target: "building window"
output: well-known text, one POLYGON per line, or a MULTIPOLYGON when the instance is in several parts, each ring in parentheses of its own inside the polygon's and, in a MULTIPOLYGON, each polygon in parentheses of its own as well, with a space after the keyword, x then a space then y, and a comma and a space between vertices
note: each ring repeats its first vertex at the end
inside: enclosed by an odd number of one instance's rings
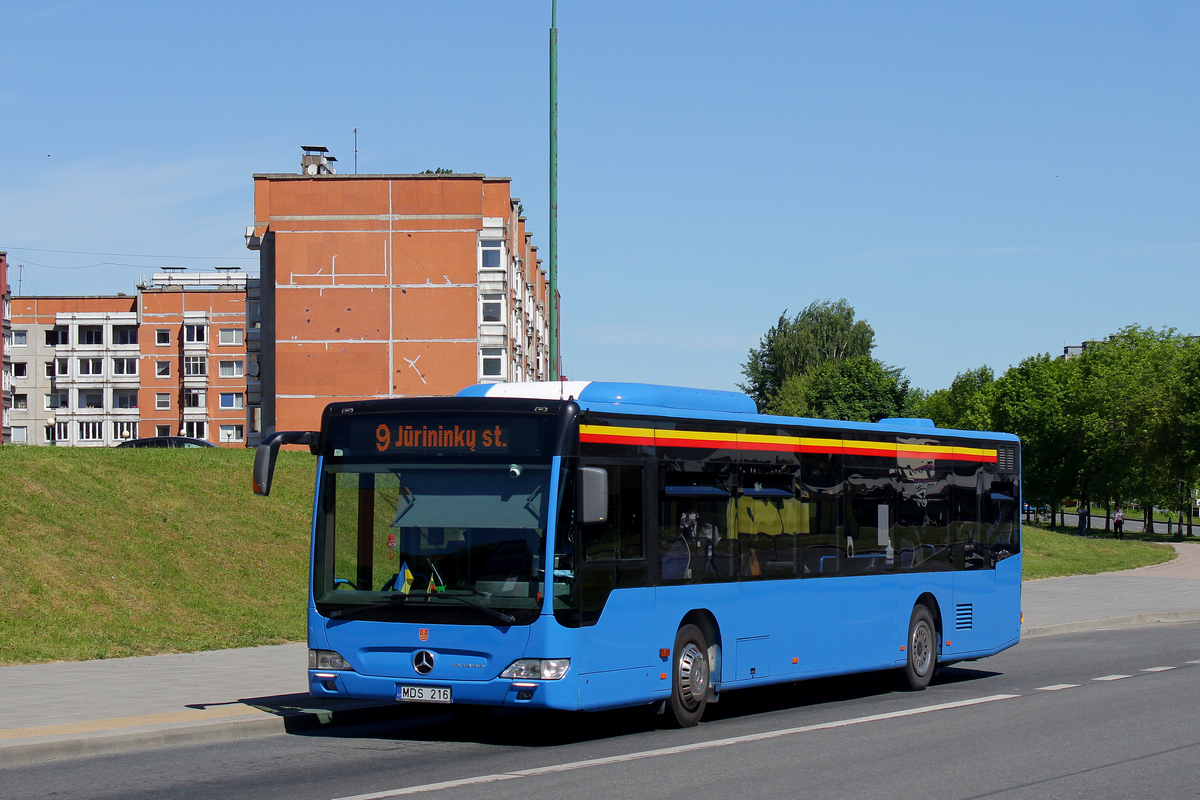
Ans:
POLYGON ((184 373, 185 377, 205 376, 207 373, 207 361, 206 357, 200 356, 188 356, 184 358, 184 373))
POLYGON ((84 345, 103 345, 103 328, 98 326, 88 326, 86 327, 80 327, 80 342, 84 345))
POLYGON ((136 326, 115 326, 113 330, 115 343, 117 345, 134 345, 138 344, 138 330, 136 326))
POLYGON ((220 409, 240 409, 244 408, 244 399, 242 394, 238 393, 221 393, 219 399, 220 409))
POLYGON ((171 342, 170 329, 156 329, 156 345, 161 346, 170 345, 171 342))
POLYGON ((138 359, 134 358, 113 358, 113 375, 137 375, 137 363, 138 359))
POLYGON ((155 435, 159 437, 169 436, 173 434, 171 434, 171 425, 156 425, 155 429, 156 431, 155 435))
POLYGON ((11 428, 11 443, 16 444, 24 444, 28 443, 27 433, 28 429, 24 426, 15 426, 11 428))
POLYGON ((64 409, 69 407, 69 401, 67 393, 63 392, 53 392, 45 395, 45 410, 51 410, 64 409))
POLYGON ((92 390, 80 390, 78 394, 78 409, 103 409, 103 392, 92 390))
POLYGON ((157 361, 155 364, 155 373, 156 377, 170 377, 171 373, 171 365, 169 361, 157 361))
POLYGON ((118 421, 113 423, 113 437, 117 440, 125 440, 137 438, 137 422, 133 421, 118 421))
POLYGON ((9 396, 8 404, 11 409, 20 410, 28 410, 28 396, 25 394, 13 394, 9 396))
POLYGON ((205 390, 187 389, 184 393, 184 407, 191 409, 205 407, 205 390))
POLYGON ((499 295, 486 295, 483 297, 481 317, 483 322, 500 322, 502 319, 502 303, 499 295))
POLYGON ((256 299, 254 300, 247 300, 247 324, 250 329, 259 329, 261 325, 261 301, 256 299))
POLYGON ((482 374, 486 377, 499 377, 503 375, 503 349, 499 348, 482 348, 482 374))
POLYGON ((244 333, 242 328, 235 328, 231 329, 219 329, 219 345, 240 345, 244 343, 244 333))
POLYGON ((63 358, 55 360, 55 368, 57 376, 67 376, 69 371, 69 359, 63 358))
POLYGON ((219 375, 223 378, 240 378, 244 376, 244 361, 219 361, 219 375))
POLYGON ((138 392, 135 390, 116 390, 113 394, 113 407, 117 409, 138 409, 138 392))
POLYGON ((205 333, 206 329, 204 325, 184 325, 184 339, 185 343, 203 343, 205 340, 205 333))
POLYGON ((219 426, 219 441, 224 442, 239 442, 244 440, 244 426, 240 424, 223 424, 219 426))
POLYGON ((170 393, 160 392, 155 394, 155 408, 158 410, 169 410, 171 407, 170 399, 171 397, 170 393))
POLYGON ((96 422, 79 422, 79 441, 99 441, 103 439, 103 423, 98 421, 96 422))
POLYGON ((28 377, 28 366, 26 362, 13 362, 11 373, 14 378, 23 379, 28 377))
POLYGON ((84 376, 98 376, 102 374, 102 359, 98 358, 82 358, 78 360, 79 368, 79 375, 84 376))
POLYGON ((23 330, 14 330, 12 333, 12 338, 11 343, 13 347, 22 347, 27 346, 28 340, 27 335, 27 331, 23 330))
POLYGON ((47 426, 47 438, 49 443, 64 441, 69 441, 70 432, 69 423, 65 422, 59 422, 52 426, 47 426))
POLYGON ((481 260, 482 269, 497 269, 501 268, 502 240, 481 240, 482 262, 481 260))
POLYGON ((69 344, 68 328, 60 326, 45 331, 45 337, 46 345, 51 347, 64 346, 69 344))
POLYGON ((183 429, 183 435, 193 438, 202 439, 206 438, 206 422, 202 421, 185 421, 183 429))

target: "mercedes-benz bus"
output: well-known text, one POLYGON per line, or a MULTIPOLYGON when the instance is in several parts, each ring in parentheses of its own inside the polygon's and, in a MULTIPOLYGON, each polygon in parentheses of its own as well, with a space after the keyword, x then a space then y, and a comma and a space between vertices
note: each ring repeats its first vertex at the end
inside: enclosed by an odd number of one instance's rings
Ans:
POLYGON ((929 420, 891 419, 871 424, 761 415, 743 394, 653 385, 569 381, 473 385, 455 396, 333 402, 324 411, 319 431, 269 433, 257 449, 254 490, 266 496, 279 446, 305 443, 317 457, 308 612, 309 686, 314 695, 381 701, 591 710, 642 705, 658 709, 679 727, 697 724, 709 703, 738 688, 889 669, 911 690, 927 686, 939 665, 985 657, 1017 644, 1020 634, 1020 447, 1012 434, 936 429, 929 420))

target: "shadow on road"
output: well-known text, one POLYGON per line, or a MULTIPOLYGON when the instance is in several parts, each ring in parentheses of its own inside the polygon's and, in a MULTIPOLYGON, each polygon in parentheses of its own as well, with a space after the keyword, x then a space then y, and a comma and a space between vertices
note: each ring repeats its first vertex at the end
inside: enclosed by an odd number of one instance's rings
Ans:
MULTIPOLYGON (((414 704, 363 709, 354 723, 315 727, 292 731, 295 735, 323 738, 466 743, 537 748, 596 741, 640 733, 663 727, 665 719, 647 707, 587 713, 520 709, 414 704)), ((896 677, 892 673, 884 672, 801 681, 724 693, 718 703, 709 705, 704 722, 736 719, 755 715, 851 701, 898 692, 896 677)), ((960 667, 941 668, 934 680, 935 685, 959 684, 987 679, 1000 673, 960 667)))

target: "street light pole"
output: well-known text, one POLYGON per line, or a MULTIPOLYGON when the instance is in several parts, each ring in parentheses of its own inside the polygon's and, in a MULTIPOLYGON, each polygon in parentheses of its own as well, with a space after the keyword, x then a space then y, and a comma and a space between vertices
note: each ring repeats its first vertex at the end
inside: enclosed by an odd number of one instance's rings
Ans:
POLYGON ((550 219, 549 242, 549 276, 548 303, 550 307, 550 346, 549 350, 550 368, 550 380, 559 381, 558 366, 559 351, 558 330, 557 285, 557 214, 558 210, 557 187, 557 114, 558 107, 557 94, 558 83, 557 57, 556 0, 552 0, 552 23, 550 31, 550 219))

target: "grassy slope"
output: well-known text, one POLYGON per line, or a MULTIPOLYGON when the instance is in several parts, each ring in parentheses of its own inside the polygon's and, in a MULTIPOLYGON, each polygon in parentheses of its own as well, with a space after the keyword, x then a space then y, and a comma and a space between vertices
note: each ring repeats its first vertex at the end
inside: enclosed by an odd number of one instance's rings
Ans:
MULTIPOLYGON (((86 449, 0 446, 0 633, 0 664, 102 658, 224 648, 303 640, 311 488, 315 461, 308 453, 281 452, 271 498, 255 497, 250 490, 252 451, 215 449, 194 450, 86 449)), ((1025 525, 1025 567, 1026 579, 1124 569, 1167 560, 1174 555, 1167 547, 1142 542, 1084 539, 1025 525)))
POLYGON ((250 491, 253 452, 244 450, 80 449, 0 446, 0 629, 4 632, 0 663, 103 658, 232 647, 303 640, 311 485, 316 460, 306 453, 281 453, 271 498, 259 498, 250 491))
POLYGON ((1026 523, 1022 528, 1023 560, 1024 580, 1071 575, 1091 574, 1128 569, 1160 563, 1175 558, 1175 552, 1169 545, 1146 541, 1085 538, 1026 523))

